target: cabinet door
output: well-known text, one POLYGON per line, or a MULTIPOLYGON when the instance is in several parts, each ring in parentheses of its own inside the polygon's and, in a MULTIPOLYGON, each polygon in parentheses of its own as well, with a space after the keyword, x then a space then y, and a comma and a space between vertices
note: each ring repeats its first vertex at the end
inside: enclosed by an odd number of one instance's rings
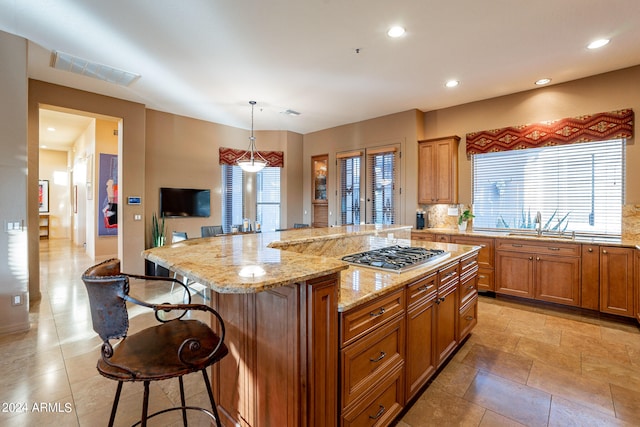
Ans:
POLYGON ((457 144, 452 140, 447 140, 436 143, 435 149, 436 159, 435 157, 437 175, 434 176, 435 182, 436 201, 438 204, 449 203, 457 203, 457 144))
POLYGON ((581 281, 581 300, 580 307, 593 310, 599 310, 600 302, 600 283, 599 279, 600 269, 599 263, 600 251, 598 245, 585 245, 582 246, 581 281))
POLYGON ((635 304, 636 318, 640 323, 640 250, 635 250, 635 285, 636 299, 635 304))
POLYGON ((453 351, 456 347, 457 341, 458 304, 458 295, 457 297, 458 288, 457 284, 440 293, 439 291, 436 302, 436 350, 437 366, 440 366, 444 361, 453 351))
POLYGON ((435 329, 435 293, 434 297, 418 305, 407 313, 407 330, 406 373, 407 401, 411 399, 429 379, 435 371, 436 366, 435 359, 435 348, 433 344, 435 329))
POLYGON ((500 293, 529 298, 534 298, 534 259, 532 255, 524 253, 501 251, 496 251, 496 275, 495 279, 496 285, 496 293, 500 293))
POLYGON ((420 143, 418 147, 418 159, 419 163, 418 184, 418 203, 427 204, 435 203, 436 197, 435 187, 433 183, 434 175, 433 171, 435 155, 435 148, 433 144, 425 143, 420 143))
POLYGON ((548 255, 535 255, 535 298, 541 300, 567 305, 578 306, 580 302, 579 296, 580 288, 580 259, 576 257, 555 257, 548 255))
POLYGON ((607 313, 630 317, 634 317, 635 313, 634 311, 633 290, 634 278, 633 263, 634 249, 617 247, 609 247, 605 246, 600 248, 600 311, 607 313))

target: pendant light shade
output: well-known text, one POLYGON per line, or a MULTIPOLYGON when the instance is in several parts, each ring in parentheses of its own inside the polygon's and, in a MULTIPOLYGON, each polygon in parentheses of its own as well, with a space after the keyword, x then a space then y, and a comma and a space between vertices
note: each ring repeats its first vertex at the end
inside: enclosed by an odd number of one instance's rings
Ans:
POLYGON ((241 169, 247 172, 258 172, 268 165, 268 162, 260 154, 256 149, 254 130, 254 107, 257 101, 249 101, 251 108, 251 132, 249 150, 243 154, 241 158, 237 160, 237 165, 241 167, 241 169))

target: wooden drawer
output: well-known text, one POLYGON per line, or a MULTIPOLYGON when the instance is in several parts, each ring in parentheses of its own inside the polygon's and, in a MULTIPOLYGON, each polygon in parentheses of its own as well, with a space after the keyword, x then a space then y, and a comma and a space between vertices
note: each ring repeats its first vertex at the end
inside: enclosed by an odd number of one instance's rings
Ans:
POLYGON ((393 420, 403 409, 404 395, 404 370, 402 365, 387 376, 381 379, 365 398, 361 399, 348 410, 344 411, 341 425, 345 427, 378 426, 385 426, 390 424, 393 420))
POLYGON ((431 233, 417 232, 412 231, 411 234, 411 240, 424 241, 428 241, 432 242, 435 241, 435 235, 431 233))
POLYGON ((480 246, 481 248, 478 255, 478 263, 481 268, 494 268, 494 252, 495 242, 493 238, 462 236, 452 235, 451 240, 452 243, 476 246, 480 246))
POLYGON ((458 342, 464 339, 471 331, 477 323, 477 296, 469 301, 465 306, 461 308, 459 316, 458 329, 458 342))
POLYGON ((438 272, 438 289, 440 290, 448 287, 458 282, 459 278, 459 263, 457 262, 443 268, 438 272))
POLYGON ((491 291, 491 292, 495 291, 495 286, 494 269, 489 269, 480 267, 478 273, 478 280, 477 285, 479 291, 491 291))
POLYGON ((460 274, 462 278, 469 273, 476 272, 479 266, 478 261, 478 255, 477 253, 469 257, 462 259, 460 262, 460 274))
POLYGON ((376 385, 380 378, 398 366, 404 364, 404 340, 405 334, 404 327, 405 323, 404 316, 400 316, 380 327, 366 336, 343 349, 341 355, 342 401, 342 408, 346 407, 376 385))
POLYGON ((463 307, 470 299, 476 297, 478 289, 477 282, 477 276, 467 276, 467 278, 462 280, 459 287, 459 307, 463 307))
POLYGON ((451 237, 450 235, 442 234, 436 234, 434 237, 434 241, 437 242, 450 243, 451 239, 451 237))
POLYGON ((341 340, 342 346, 345 346, 404 311, 405 304, 404 293, 404 289, 400 290, 376 299, 368 303, 341 314, 341 340))
POLYGON ((437 291, 437 271, 407 286, 407 306, 410 308, 430 297, 433 293, 437 291))
POLYGON ((581 252, 581 245, 569 243, 549 242, 533 242, 522 240, 499 239, 495 250, 506 250, 516 252, 521 252, 556 255, 576 256, 580 256, 581 252))

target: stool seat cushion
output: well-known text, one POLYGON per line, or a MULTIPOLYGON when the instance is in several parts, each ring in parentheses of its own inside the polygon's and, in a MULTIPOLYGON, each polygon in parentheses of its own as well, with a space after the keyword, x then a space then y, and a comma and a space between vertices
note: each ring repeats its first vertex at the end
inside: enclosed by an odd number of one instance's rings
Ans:
POLYGON ((203 369, 219 360, 228 354, 227 346, 223 344, 211 358, 205 358, 218 344, 220 339, 209 326, 197 320, 173 320, 154 327, 150 327, 124 338, 115 346, 112 357, 108 359, 109 364, 102 358, 98 361, 97 368, 102 375, 108 378, 120 381, 155 381, 180 376, 203 369), (180 346, 188 339, 197 339, 199 344, 195 346, 185 345, 183 351, 183 357, 188 363, 184 363, 180 360, 179 353, 180 346))

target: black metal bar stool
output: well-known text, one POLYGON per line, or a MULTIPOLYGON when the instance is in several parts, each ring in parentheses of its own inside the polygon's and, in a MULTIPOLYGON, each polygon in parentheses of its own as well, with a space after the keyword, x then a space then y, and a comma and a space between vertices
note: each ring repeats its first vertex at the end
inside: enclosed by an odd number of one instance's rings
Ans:
POLYGON ((176 410, 182 411, 183 423, 187 427, 187 410, 199 410, 214 419, 217 425, 221 424, 206 369, 227 355, 228 349, 224 343, 225 331, 223 320, 215 310, 203 304, 191 304, 190 295, 184 284, 174 278, 135 275, 121 273, 119 259, 111 259, 87 269, 82 277, 88 292, 94 329, 103 341, 101 356, 97 364, 98 372, 107 378, 118 381, 117 389, 108 426, 113 426, 123 383, 130 381, 144 382, 144 389, 142 418, 136 425, 146 426, 147 420, 157 415, 176 410), (142 301, 129 295, 129 278, 177 283, 185 288, 189 301, 185 304, 153 304, 142 301), (148 415, 149 382, 175 378, 179 379, 181 406, 164 409, 148 415), (213 411, 186 405, 182 376, 201 370, 213 411), (129 321, 126 302, 152 309, 159 324, 127 336, 129 321), (218 321, 218 334, 203 322, 185 317, 192 310, 210 312, 218 321), (168 319, 170 312, 176 312, 175 317, 168 319), (110 340, 119 340, 114 346, 110 340))

